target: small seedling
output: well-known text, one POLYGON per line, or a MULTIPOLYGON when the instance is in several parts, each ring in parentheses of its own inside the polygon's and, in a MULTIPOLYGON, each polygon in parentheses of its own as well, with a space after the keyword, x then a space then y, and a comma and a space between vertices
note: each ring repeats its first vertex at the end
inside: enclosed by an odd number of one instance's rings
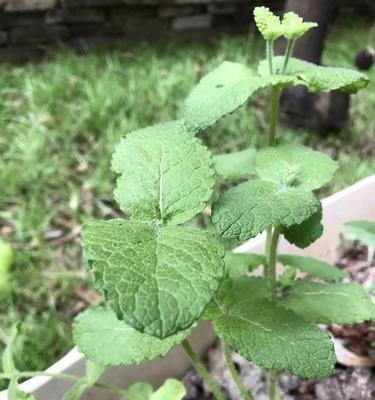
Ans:
POLYGON ((211 321, 214 331, 223 343, 229 368, 244 400, 253 399, 251 394, 244 386, 230 358, 233 350, 265 370, 269 378, 269 399, 277 399, 277 376, 282 369, 305 379, 329 376, 336 366, 334 348, 329 334, 314 325, 324 323, 357 323, 375 318, 375 307, 360 285, 339 282, 348 276, 337 268, 315 259, 277 254, 279 236, 304 249, 322 235, 322 205, 313 192, 330 181, 337 169, 337 164, 324 154, 277 138, 278 105, 281 89, 302 84, 311 92, 338 90, 353 94, 368 84, 366 75, 348 69, 318 66, 291 57, 295 40, 317 24, 305 22, 294 13, 288 13, 281 20, 263 6, 254 9, 255 22, 266 42, 266 59, 260 62, 257 71, 236 62, 225 62, 202 79, 186 99, 180 119, 146 128, 126 135, 117 146, 112 159, 112 169, 118 175, 115 199, 128 218, 88 222, 81 231, 81 241, 87 265, 106 304, 81 312, 74 324, 74 339, 80 349, 91 361, 101 365, 128 365, 164 356, 180 342, 217 399, 223 400, 224 396, 189 343, 188 336, 201 319, 211 321), (246 103, 256 91, 267 88, 271 90, 269 146, 258 151, 249 150, 239 154, 219 157, 214 159, 197 135, 246 103), (241 171, 240 177, 253 177, 219 196, 212 206, 212 219, 215 229, 199 229, 186 224, 210 204, 216 181, 239 178, 231 166, 235 163, 241 171), (248 240, 267 230, 267 238, 264 256, 238 256, 225 252, 221 239, 248 240), (274 42, 282 35, 288 40, 286 55, 277 57, 273 55, 274 42), (249 277, 249 271, 263 266, 263 277, 249 277), (277 260, 286 268, 279 281, 276 271, 277 260), (312 279, 299 279, 297 272, 302 272, 312 279))

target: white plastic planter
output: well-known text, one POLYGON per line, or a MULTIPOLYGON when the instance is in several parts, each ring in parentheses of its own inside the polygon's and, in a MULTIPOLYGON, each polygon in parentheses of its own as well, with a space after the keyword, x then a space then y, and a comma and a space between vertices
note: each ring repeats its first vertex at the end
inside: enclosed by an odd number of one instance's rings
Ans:
MULTIPOLYGON (((280 240, 279 251, 288 253, 309 255, 332 263, 337 260, 340 233, 344 231, 343 224, 350 220, 375 220, 375 175, 359 182, 323 200, 323 218, 324 232, 321 238, 305 250, 298 249, 284 240, 280 240)), ((156 387, 169 377, 179 377, 186 371, 190 364, 181 346, 177 346, 165 358, 157 359, 137 365, 124 367, 110 367, 102 379, 103 383, 126 387, 137 381, 149 381, 156 387)), ((69 389, 71 383, 47 377, 37 377, 24 382, 21 386, 24 391, 34 394, 38 400, 60 400, 65 392, 69 389)), ((75 348, 50 368, 48 372, 83 375, 85 367, 84 357, 75 348)), ((191 338, 191 342, 196 351, 203 353, 212 343, 215 337, 208 323, 201 323, 194 331, 191 338)), ((265 234, 260 236, 245 243, 234 251, 238 252, 249 252, 262 253, 265 241, 265 234)), ((117 398, 109 393, 94 388, 83 398, 87 400, 108 400, 117 398)), ((4 390, 0 395, 0 400, 7 400, 7 395, 4 390)))

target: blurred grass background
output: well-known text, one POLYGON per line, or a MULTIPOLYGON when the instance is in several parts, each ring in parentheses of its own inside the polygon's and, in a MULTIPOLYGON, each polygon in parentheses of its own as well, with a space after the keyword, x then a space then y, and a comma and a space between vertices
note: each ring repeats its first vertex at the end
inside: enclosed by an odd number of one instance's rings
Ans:
MULTIPOLYGON (((110 169, 111 154, 121 135, 144 126, 178 117, 182 102, 198 79, 226 59, 254 64, 263 56, 262 42, 255 37, 226 37, 202 43, 175 42, 154 46, 144 44, 130 50, 118 50, 109 54, 97 53, 78 55, 66 49, 58 49, 44 62, 22 66, 0 65, 0 104, 0 234, 16 246, 16 261, 11 278, 12 295, 0 300, 0 348, 12 323, 20 319, 24 324, 18 347, 18 366, 22 369, 43 369, 63 355, 71 347, 70 326, 73 317, 88 303, 95 300, 90 290, 90 283, 82 263, 77 234, 80 224, 93 217, 116 216, 117 210, 112 198, 114 175, 110 169)), ((340 172, 324 194, 335 192, 374 172, 375 93, 373 81, 366 89, 352 97, 351 117, 347 128, 342 133, 322 138, 313 132, 282 130, 284 136, 324 151, 340 162, 340 172)), ((204 133, 203 140, 215 154, 264 144, 268 122, 268 92, 259 94, 252 102, 204 133)), ((341 20, 330 33, 324 57, 324 63, 352 67, 356 51, 366 46, 370 27, 366 22, 341 20)), ((374 68, 369 76, 375 78, 374 68)))

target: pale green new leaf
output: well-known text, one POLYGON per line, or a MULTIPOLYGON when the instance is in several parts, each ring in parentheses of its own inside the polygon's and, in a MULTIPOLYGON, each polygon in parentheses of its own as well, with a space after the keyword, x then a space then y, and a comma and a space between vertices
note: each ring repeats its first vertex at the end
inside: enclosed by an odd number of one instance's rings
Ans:
POLYGON ((264 264, 264 256, 252 253, 235 253, 231 251, 227 251, 225 255, 224 261, 225 265, 225 272, 227 276, 234 277, 242 275, 247 273, 255 269, 260 265, 264 264))
POLYGON ((312 193, 297 188, 282 186, 278 184, 270 182, 258 180, 245 182, 234 188, 222 194, 219 199, 213 206, 213 214, 212 219, 220 235, 224 238, 233 238, 241 240, 246 240, 256 236, 264 230, 271 226, 278 225, 289 227, 296 224, 300 224, 316 212, 319 208, 319 202, 312 193))
POLYGON ((292 374, 307 378, 328 376, 333 370, 335 365, 335 355, 332 343, 328 334, 321 331, 298 315, 269 300, 255 300, 245 292, 243 298, 239 299, 239 294, 235 293, 235 298, 229 299, 230 295, 226 294, 225 299, 215 298, 216 305, 211 305, 205 315, 212 321, 214 329, 220 339, 227 343, 238 353, 251 362, 268 369, 285 369, 292 374))
POLYGON ((226 61, 203 78, 189 95, 185 102, 183 109, 183 116, 189 129, 198 132, 209 127, 225 116, 233 112, 247 101, 255 91, 266 87, 270 85, 288 85, 292 83, 294 78, 287 76, 271 76, 263 77, 258 75, 257 73, 241 63, 228 62, 226 61))
POLYGON ((133 384, 130 388, 129 388, 127 392, 121 399, 122 400, 150 400, 153 393, 153 388, 149 383, 145 382, 141 382, 133 384))
POLYGON ((215 181, 211 155, 207 148, 201 144, 200 140, 192 136, 181 121, 175 121, 154 126, 129 134, 121 140, 113 156, 112 167, 116 173, 121 174, 117 181, 117 188, 115 192, 115 197, 122 210, 134 219, 146 221, 159 221, 163 223, 172 225, 184 223, 193 217, 204 208, 212 193, 215 181))
POLYGON ((164 227, 156 227, 142 222, 118 220, 96 221, 85 225, 81 232, 82 244, 85 256, 95 277, 97 286, 105 296, 106 301, 127 324, 142 332, 162 338, 172 335, 179 331, 189 328, 199 317, 217 289, 224 272, 224 251, 220 244, 210 237, 207 232, 195 228, 170 226, 164 227))
POLYGON ((307 320, 316 323, 343 323, 352 324, 375 319, 375 306, 370 298, 361 286, 356 284, 326 284, 307 281, 303 280, 299 280, 290 289, 281 301, 284 306, 303 316, 307 320))
POLYGON ((99 308, 87 310, 78 315, 73 325, 73 334, 74 340, 80 351, 86 355, 92 361, 105 365, 128 365, 166 355, 175 345, 179 343, 189 335, 190 330, 183 331, 175 335, 169 337, 163 340, 141 333, 127 325, 124 321, 119 320, 111 309, 99 308))
POLYGON ((153 388, 150 384, 141 382, 142 383, 137 383, 131 386, 127 392, 122 398, 122 400, 180 400, 186 395, 186 390, 184 386, 180 381, 173 379, 167 379, 165 382, 157 391, 153 392, 153 388))
POLYGON ((344 224, 346 228, 355 238, 371 248, 375 248, 375 222, 371 221, 351 221, 344 224))
POLYGON ((151 396, 151 400, 180 400, 186 395, 186 390, 184 386, 180 381, 173 379, 167 379, 163 385, 155 392, 151 396))
POLYGON ((317 23, 309 22, 304 22, 303 19, 293 12, 289 12, 284 15, 282 22, 282 26, 283 36, 290 40, 295 40, 302 36, 309 30, 314 27, 316 27, 319 25, 317 23))
POLYGON ((265 40, 275 40, 283 34, 283 27, 280 21, 280 18, 271 12, 267 7, 262 6, 260 7, 255 7, 253 12, 255 21, 258 29, 262 35, 265 40))
MULTIPOLYGON (((310 92, 327 92, 335 90, 339 90, 348 93, 354 93, 367 86, 369 80, 366 75, 355 70, 346 68, 320 66, 295 58, 290 58, 286 73, 291 76, 295 76, 294 85, 303 85, 307 86, 310 92)), ((267 60, 261 60, 258 70, 260 75, 265 76, 269 75, 269 69, 267 60)), ((274 69, 279 72, 283 69, 284 57, 279 56, 274 58, 274 69)))
POLYGON ((338 163, 330 159, 327 155, 300 145, 289 143, 285 141, 280 141, 277 146, 267 147, 258 151, 256 158, 256 170, 259 177, 261 179, 305 190, 312 190, 317 189, 330 182, 338 168, 338 163))
POLYGON ((236 152, 225 154, 217 155, 213 157, 214 166, 217 174, 226 181, 230 182, 234 182, 239 180, 242 178, 248 178, 253 175, 255 175, 255 162, 256 150, 249 147, 248 149, 236 152))
POLYGON ((291 227, 283 229, 283 234, 286 239, 292 244, 300 248, 305 248, 314 242, 322 235, 323 231, 323 226, 321 222, 322 216, 322 208, 320 203, 319 210, 310 217, 301 223, 302 224, 292 225, 291 227))
POLYGON ((308 274, 326 281, 334 281, 341 280, 348 277, 348 274, 335 266, 314 258, 304 256, 294 255, 278 255, 278 261, 284 265, 290 266, 308 274))

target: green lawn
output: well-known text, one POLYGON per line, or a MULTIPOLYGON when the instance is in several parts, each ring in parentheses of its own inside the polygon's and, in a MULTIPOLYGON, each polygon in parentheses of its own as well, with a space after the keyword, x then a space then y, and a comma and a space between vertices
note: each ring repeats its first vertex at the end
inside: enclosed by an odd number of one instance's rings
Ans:
MULTIPOLYGON (((238 37, 214 40, 201 44, 185 44, 180 42, 154 47, 144 45, 132 50, 115 51, 110 54, 96 53, 79 56, 65 49, 57 51, 42 63, 20 67, 0 65, 0 87, 2 102, 0 110, 0 234, 17 247, 17 256, 11 279, 12 295, 0 300, 0 346, 12 323, 18 320, 23 320, 23 332, 18 343, 20 356, 18 362, 20 368, 43 369, 59 357, 71 346, 70 325, 73 315, 85 304, 77 292, 89 286, 77 239, 69 234, 87 219, 112 215, 118 212, 112 198, 114 176, 110 169, 110 156, 121 135, 146 125, 178 117, 181 103, 198 79, 225 59, 254 63, 264 55, 258 39, 238 37)), ((341 169, 334 182, 326 192, 336 191, 374 172, 375 92, 372 82, 368 88, 352 98, 351 120, 346 130, 339 135, 320 139, 315 133, 284 131, 284 135, 321 149, 340 161, 341 169)), ((215 154, 242 148, 249 145, 258 146, 264 142, 267 120, 266 113, 268 97, 266 92, 260 94, 253 102, 205 133, 203 139, 215 154)), ((365 22, 350 24, 343 20, 331 33, 324 59, 327 64, 351 66, 356 50, 366 45, 369 27, 365 22)), ((375 70, 370 74, 375 77, 375 70)))

